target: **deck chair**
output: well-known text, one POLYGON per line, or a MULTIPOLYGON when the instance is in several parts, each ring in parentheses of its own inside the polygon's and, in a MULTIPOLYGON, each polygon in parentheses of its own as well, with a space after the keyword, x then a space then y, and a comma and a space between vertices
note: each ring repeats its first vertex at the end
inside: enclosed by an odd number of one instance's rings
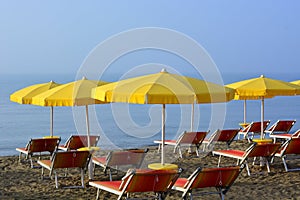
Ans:
POLYGON ((207 151, 210 152, 213 150, 214 144, 219 142, 226 143, 228 149, 230 145, 234 140, 235 138, 241 129, 224 129, 220 130, 218 129, 209 137, 204 139, 202 143, 203 145, 203 151, 207 151))
MULTIPOLYGON (((143 150, 139 149, 134 149, 136 150, 117 151, 113 151, 109 152, 107 156, 103 157, 92 157, 92 163, 94 163, 94 165, 97 165, 103 168, 105 175, 106 175, 108 171, 109 176, 111 182, 112 180, 112 169, 118 170, 122 168, 127 170, 130 168, 140 168, 145 156, 148 151, 148 149, 143 150)), ((95 171, 95 166, 94 169, 95 171)))
MULTIPOLYGON (((87 147, 88 145, 87 135, 71 135, 65 143, 64 145, 61 145, 57 148, 60 150, 67 151, 72 150, 76 150, 83 147, 87 147)), ((91 147, 96 146, 99 140, 100 136, 98 135, 91 135, 90 138, 90 145, 91 147)))
POLYGON ((291 138, 285 141, 275 155, 275 157, 278 157, 282 159, 286 172, 292 171, 296 171, 300 170, 300 168, 293 168, 292 170, 290 167, 289 169, 286 161, 288 156, 291 155, 299 155, 300 153, 300 138, 291 137, 291 138))
POLYGON ((300 137, 300 129, 299 129, 293 133, 277 134, 275 134, 271 136, 274 140, 275 143, 276 141, 276 139, 283 139, 287 140, 287 139, 300 137))
MULTIPOLYGON (((177 140, 165 140, 165 145, 171 145, 175 146, 174 149, 174 153, 176 153, 177 149, 180 157, 181 159, 182 157, 181 147, 185 146, 192 147, 192 146, 196 147, 196 153, 199 158, 199 148, 204 139, 209 132, 209 131, 206 132, 184 132, 179 136, 177 140)), ((154 143, 159 144, 158 150, 162 149, 161 148, 162 142, 161 140, 155 140, 154 143)))
MULTIPOLYGON (((151 196, 150 199, 164 199, 178 178, 182 170, 181 169, 177 170, 161 170, 139 169, 134 170, 129 168, 126 175, 120 180, 116 181, 90 181, 89 184, 90 185, 97 188, 97 195, 96 199, 99 199, 99 195, 102 190, 118 195, 118 200, 122 199, 123 196, 125 199, 129 199, 134 193, 144 193, 149 192, 154 194, 154 196, 151 196)), ((145 195, 142 199, 146 199, 145 195)))
POLYGON ((255 159, 256 157, 260 157, 262 161, 264 161, 266 164, 268 172, 270 172, 270 169, 269 162, 277 151, 281 145, 280 143, 263 143, 261 144, 253 143, 249 148, 244 151, 240 150, 231 150, 233 149, 221 150, 213 151, 212 154, 215 155, 219 155, 218 167, 219 165, 220 167, 221 157, 223 156, 237 159, 237 164, 239 165, 245 163, 248 175, 250 176, 250 170, 248 164, 248 159, 250 158, 254 158, 253 165, 255 164, 255 159))
POLYGON ((182 198, 186 200, 189 195, 189 199, 193 199, 193 196, 200 196, 212 194, 218 194, 222 200, 225 198, 225 194, 227 193, 234 182, 243 168, 243 164, 241 167, 237 166, 226 167, 220 168, 203 168, 199 167, 187 178, 178 178, 174 185, 172 189, 178 191, 183 192, 182 198), (216 192, 210 191, 212 192, 200 192, 196 194, 193 192, 197 189, 201 189, 203 188, 216 188, 216 192))
POLYGON ((296 120, 278 120, 277 122, 276 120, 276 124, 275 122, 271 127, 266 130, 265 129, 265 134, 268 133, 269 135, 269 137, 273 137, 274 135, 276 138, 276 134, 285 134, 289 133, 289 132, 296 122, 296 120))
POLYGON ((38 155, 40 160, 40 156, 45 153, 49 153, 50 157, 51 156, 58 146, 60 142, 60 138, 56 137, 54 138, 43 138, 29 139, 31 140, 27 143, 26 147, 20 148, 16 148, 17 151, 20 152, 19 157, 19 161, 20 163, 22 159, 22 155, 24 155, 27 160, 29 157, 31 165, 32 169, 34 167, 33 162, 33 156, 38 155))
POLYGON ((38 162, 42 167, 42 173, 41 177, 43 180, 44 176, 44 168, 50 171, 49 173, 49 177, 52 178, 52 174, 54 173, 55 177, 55 187, 58 188, 58 179, 57 170, 62 169, 76 168, 80 169, 81 173, 81 186, 70 186, 70 188, 75 188, 79 187, 84 188, 84 170, 86 169, 90 159, 91 155, 89 151, 72 151, 60 152, 56 151, 53 155, 50 160, 39 160, 38 162))
MULTIPOLYGON (((258 122, 252 122, 247 126, 243 129, 239 131, 238 135, 238 139, 240 139, 240 136, 243 135, 243 139, 247 139, 250 144, 255 134, 261 134, 261 123, 260 121, 258 122)), ((270 122, 270 121, 268 120, 263 122, 263 133, 269 124, 270 122)))

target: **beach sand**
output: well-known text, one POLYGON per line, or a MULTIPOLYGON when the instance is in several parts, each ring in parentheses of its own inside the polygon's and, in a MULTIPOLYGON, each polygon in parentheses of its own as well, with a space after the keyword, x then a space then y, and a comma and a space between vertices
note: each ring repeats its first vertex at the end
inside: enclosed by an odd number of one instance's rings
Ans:
MULTIPOLYGON (((18 156, 5 156, 0 158, 1 179, 0 180, 0 199, 96 199, 96 188, 88 186, 88 178, 85 174, 85 188, 67 189, 63 188, 55 189, 55 184, 54 179, 41 179, 41 168, 30 168, 29 162, 18 163, 18 156)), ((225 199, 300 199, 300 171, 292 172, 285 172, 282 162, 278 157, 271 166, 271 173, 267 173, 266 168, 261 168, 258 164, 250 167, 252 173, 251 177, 247 176, 246 169, 244 169, 226 195, 225 199)), ((214 157, 210 154, 201 154, 200 159, 193 154, 184 153, 184 158, 179 158, 172 153, 173 147, 166 147, 167 161, 178 164, 184 170, 181 176, 187 177, 198 167, 217 167, 218 157, 214 157)), ((78 170, 69 170, 68 177, 59 177, 59 183, 66 186, 74 184, 80 185, 80 174, 78 170)), ((159 162, 160 155, 157 151, 156 147, 149 147, 150 149, 143 164, 144 169, 150 162, 159 162)), ((104 175, 102 168, 96 167, 94 180, 108 180, 108 176, 104 175)), ((230 147, 234 149, 244 149, 250 145, 243 141, 234 141, 230 147)), ((182 193, 172 190, 166 199, 180 199, 182 193)), ((225 166, 236 164, 236 160, 229 158, 223 158, 221 164, 225 166)), ((100 199, 116 199, 117 196, 106 192, 102 192, 100 199)), ((300 159, 289 160, 290 167, 300 167, 300 159)), ((207 195, 200 198, 203 199, 218 199, 219 195, 207 195)), ((125 172, 120 172, 112 177, 114 180, 119 179, 123 176, 125 172)), ((105 155, 107 152, 101 151, 97 154, 105 155)), ((225 148, 222 145, 214 148, 225 148)), ((63 172, 58 175, 63 175, 63 172)), ((194 199, 200 199, 199 197, 194 199)))

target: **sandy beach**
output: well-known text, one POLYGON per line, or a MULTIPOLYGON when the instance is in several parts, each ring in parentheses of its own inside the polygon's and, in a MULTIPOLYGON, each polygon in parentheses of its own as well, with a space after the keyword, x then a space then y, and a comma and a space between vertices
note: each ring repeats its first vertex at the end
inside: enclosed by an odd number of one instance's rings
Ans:
MULTIPOLYGON (((18 163, 18 156, 6 156, 0 158, 1 177, 0 182, 0 199, 91 199, 96 199, 96 188, 88 186, 88 178, 86 173, 85 178, 86 187, 83 189, 67 189, 63 188, 55 189, 55 185, 54 180, 47 179, 41 180, 41 168, 30 168, 29 162, 18 163)), ((247 176, 245 168, 242 172, 234 184, 226 195, 226 199, 300 199, 300 172, 285 172, 282 162, 277 158, 271 166, 271 173, 267 173, 266 169, 259 166, 251 166, 252 177, 247 176)), ((178 158, 172 153, 173 147, 167 147, 166 150, 168 160, 180 166, 184 170, 181 176, 186 177, 190 175, 197 167, 217 167, 218 157, 214 157, 210 154, 204 155, 199 158, 192 154, 185 153, 183 158, 178 158)), ((59 177, 59 182, 62 186, 74 184, 80 185, 80 176, 78 170, 70 170, 68 177, 59 177)), ((160 155, 157 151, 156 147, 149 147, 150 149, 143 164, 144 169, 150 163, 159 161, 160 155)), ((101 168, 96 167, 94 180, 108 180, 108 176, 104 175, 101 168)), ((230 147, 234 149, 245 149, 249 144, 243 141, 234 141, 230 147)), ((181 193, 176 191, 171 191, 166 199, 180 199, 181 193)), ((115 195, 102 191, 100 199, 116 199, 115 195)), ((222 165, 234 165, 237 160, 228 158, 229 159, 222 159, 222 165)), ((299 167, 300 163, 300 159, 289 160, 290 167, 299 167)), ((218 199, 218 195, 206 195, 201 199, 218 199)), ((125 172, 120 172, 112 177, 115 180, 121 178, 125 172)), ((105 155, 107 152, 101 151, 97 154, 105 155)), ((222 146, 216 147, 214 148, 222 148, 222 146)))

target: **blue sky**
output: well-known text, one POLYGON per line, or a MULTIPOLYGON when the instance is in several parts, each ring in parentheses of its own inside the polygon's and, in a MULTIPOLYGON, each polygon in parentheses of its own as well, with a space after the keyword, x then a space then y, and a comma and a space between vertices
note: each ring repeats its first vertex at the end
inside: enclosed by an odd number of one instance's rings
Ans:
MULTIPOLYGON (((201 1, 197 0, 191 1, 170 0, 162 1, 157 0, 147 1, 136 0, 126 1, 83 1, 65 0, 37 1, 31 0, 25 1, 8 0, 0 2, 0 64, 1 74, 12 73, 75 73, 91 50, 98 44, 111 36, 130 29, 145 27, 161 27, 176 30, 191 37, 205 48, 217 65, 221 73, 249 73, 253 74, 286 73, 299 74, 300 70, 299 64, 300 34, 300 2, 295 0, 286 1, 272 0, 253 0, 249 1, 235 0, 222 1, 210 0, 201 1)), ((152 62, 150 58, 144 62, 152 62)))

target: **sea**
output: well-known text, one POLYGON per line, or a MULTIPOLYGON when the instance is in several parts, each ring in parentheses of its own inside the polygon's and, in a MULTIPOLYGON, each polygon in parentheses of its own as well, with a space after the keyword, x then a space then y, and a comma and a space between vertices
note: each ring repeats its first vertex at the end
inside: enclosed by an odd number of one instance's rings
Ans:
MULTIPOLYGON (((14 150, 18 147, 24 147, 31 138, 37 138, 50 135, 50 108, 46 107, 31 105, 23 105, 10 101, 10 96, 13 92, 33 84, 48 82, 52 80, 59 83, 66 83, 74 80, 75 76, 71 74, 2 74, 0 77, 0 156, 18 155, 18 151, 14 150)), ((138 148, 150 145, 154 145, 153 140, 161 139, 162 121, 162 105, 143 105, 119 103, 113 103, 111 104, 101 104, 88 106, 89 125, 91 135, 100 135, 100 140, 98 145, 102 149, 115 149, 138 148)), ((216 129, 229 128, 240 128, 239 123, 244 122, 244 101, 236 100, 229 101, 231 102, 212 104, 199 104, 194 105, 194 116, 192 116, 192 105, 166 105, 166 112, 165 131, 167 139, 174 139, 184 131, 194 130, 203 131, 209 130, 212 134, 216 129)), ((54 107, 54 135, 61 137, 61 143, 63 143, 73 134, 79 134, 84 135, 87 133, 86 118, 86 106, 79 106, 77 107, 54 107)), ((300 96, 289 96, 285 97, 276 97, 269 99, 265 99, 264 108, 264 119, 271 121, 270 125, 281 119, 293 119, 300 121, 300 96)), ((246 122, 260 121, 261 117, 261 100, 250 100, 246 102, 246 122)), ((222 76, 225 84, 249 78, 258 77, 258 74, 245 74, 241 75, 227 74, 222 76)), ((273 74, 269 77, 286 81, 293 81, 300 78, 297 74, 273 74)), ((300 122, 294 125, 291 131, 292 132, 300 128, 300 122)))

